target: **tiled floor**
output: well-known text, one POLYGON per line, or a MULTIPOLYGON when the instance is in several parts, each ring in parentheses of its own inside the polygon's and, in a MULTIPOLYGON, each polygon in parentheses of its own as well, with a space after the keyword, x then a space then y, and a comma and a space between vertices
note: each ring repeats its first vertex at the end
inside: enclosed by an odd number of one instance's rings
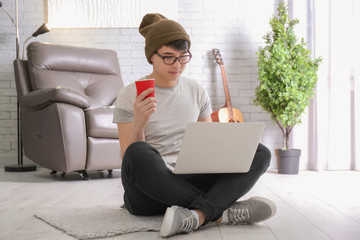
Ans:
MULTIPOLYGON (((278 211, 275 217, 262 223, 248 226, 234 226, 220 225, 200 230, 190 234, 174 236, 170 239, 221 239, 225 240, 240 239, 249 239, 314 240, 330 239, 343 240, 360 240, 360 232, 360 172, 351 171, 319 172, 304 171, 297 175, 280 175, 274 172, 267 172, 258 183, 245 197, 260 196, 269 198, 276 202, 278 211)), ((96 172, 90 173, 91 181, 84 181, 75 173, 68 174, 64 177, 57 175, 50 175, 47 169, 39 168, 36 172, 18 173, 5 172, 1 167, 0 172, 0 240, 56 240, 69 240, 74 238, 34 217, 34 213, 37 209, 45 207, 94 207, 98 205, 121 205, 123 193, 119 171, 115 171, 112 177, 107 176, 107 172, 96 172)), ((158 232, 148 232, 118 236, 110 239, 160 239, 158 232)))

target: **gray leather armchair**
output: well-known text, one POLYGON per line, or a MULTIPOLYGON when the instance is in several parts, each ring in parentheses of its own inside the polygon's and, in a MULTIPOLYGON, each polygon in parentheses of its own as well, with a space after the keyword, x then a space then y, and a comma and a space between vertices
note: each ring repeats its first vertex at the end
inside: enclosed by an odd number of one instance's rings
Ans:
POLYGON ((111 106, 114 102, 118 92, 124 85, 120 75, 120 69, 116 53, 111 50, 76 47, 37 42, 33 42, 27 46, 28 61, 15 60, 14 64, 16 84, 21 116, 21 131, 25 156, 38 164, 55 172, 59 171, 64 173, 78 171, 83 177, 87 179, 87 170, 109 170, 121 168, 120 149, 116 124, 112 123, 113 108, 111 106))

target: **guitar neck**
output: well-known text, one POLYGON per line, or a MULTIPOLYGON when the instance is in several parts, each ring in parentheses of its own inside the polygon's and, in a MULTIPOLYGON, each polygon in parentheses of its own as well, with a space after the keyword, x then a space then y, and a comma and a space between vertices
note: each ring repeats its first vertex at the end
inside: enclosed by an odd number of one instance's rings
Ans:
POLYGON ((228 108, 229 116, 230 119, 233 119, 233 113, 231 101, 229 91, 228 85, 226 77, 225 69, 223 65, 222 64, 220 65, 221 69, 222 77, 224 89, 225 95, 225 106, 228 108))

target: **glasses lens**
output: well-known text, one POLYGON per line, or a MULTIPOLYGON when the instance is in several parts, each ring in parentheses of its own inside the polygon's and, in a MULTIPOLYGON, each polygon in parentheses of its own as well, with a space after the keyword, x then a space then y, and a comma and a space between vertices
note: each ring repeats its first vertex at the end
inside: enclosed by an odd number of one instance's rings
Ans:
POLYGON ((183 56, 179 58, 179 62, 182 64, 188 63, 190 61, 191 57, 191 55, 185 55, 187 56, 183 56))
POLYGON ((163 59, 164 63, 170 65, 174 64, 177 58, 175 57, 163 57, 163 59))

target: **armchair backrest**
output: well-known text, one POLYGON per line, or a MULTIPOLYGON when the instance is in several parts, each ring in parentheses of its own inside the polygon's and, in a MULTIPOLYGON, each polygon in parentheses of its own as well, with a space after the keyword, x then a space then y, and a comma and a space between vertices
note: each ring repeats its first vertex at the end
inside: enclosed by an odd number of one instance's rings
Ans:
POLYGON ((13 63, 15 79, 16 84, 17 96, 20 103, 21 105, 21 100, 24 95, 31 91, 30 83, 29 79, 29 75, 27 65, 27 61, 18 59, 15 59, 13 63))
POLYGON ((71 88, 84 94, 88 97, 90 104, 90 108, 102 107, 111 105, 116 98, 118 92, 123 86, 123 82, 120 75, 120 69, 116 52, 110 50, 79 47, 61 45, 37 42, 33 42, 27 46, 28 65, 30 81, 30 87, 32 91, 48 88, 64 87, 71 88))

